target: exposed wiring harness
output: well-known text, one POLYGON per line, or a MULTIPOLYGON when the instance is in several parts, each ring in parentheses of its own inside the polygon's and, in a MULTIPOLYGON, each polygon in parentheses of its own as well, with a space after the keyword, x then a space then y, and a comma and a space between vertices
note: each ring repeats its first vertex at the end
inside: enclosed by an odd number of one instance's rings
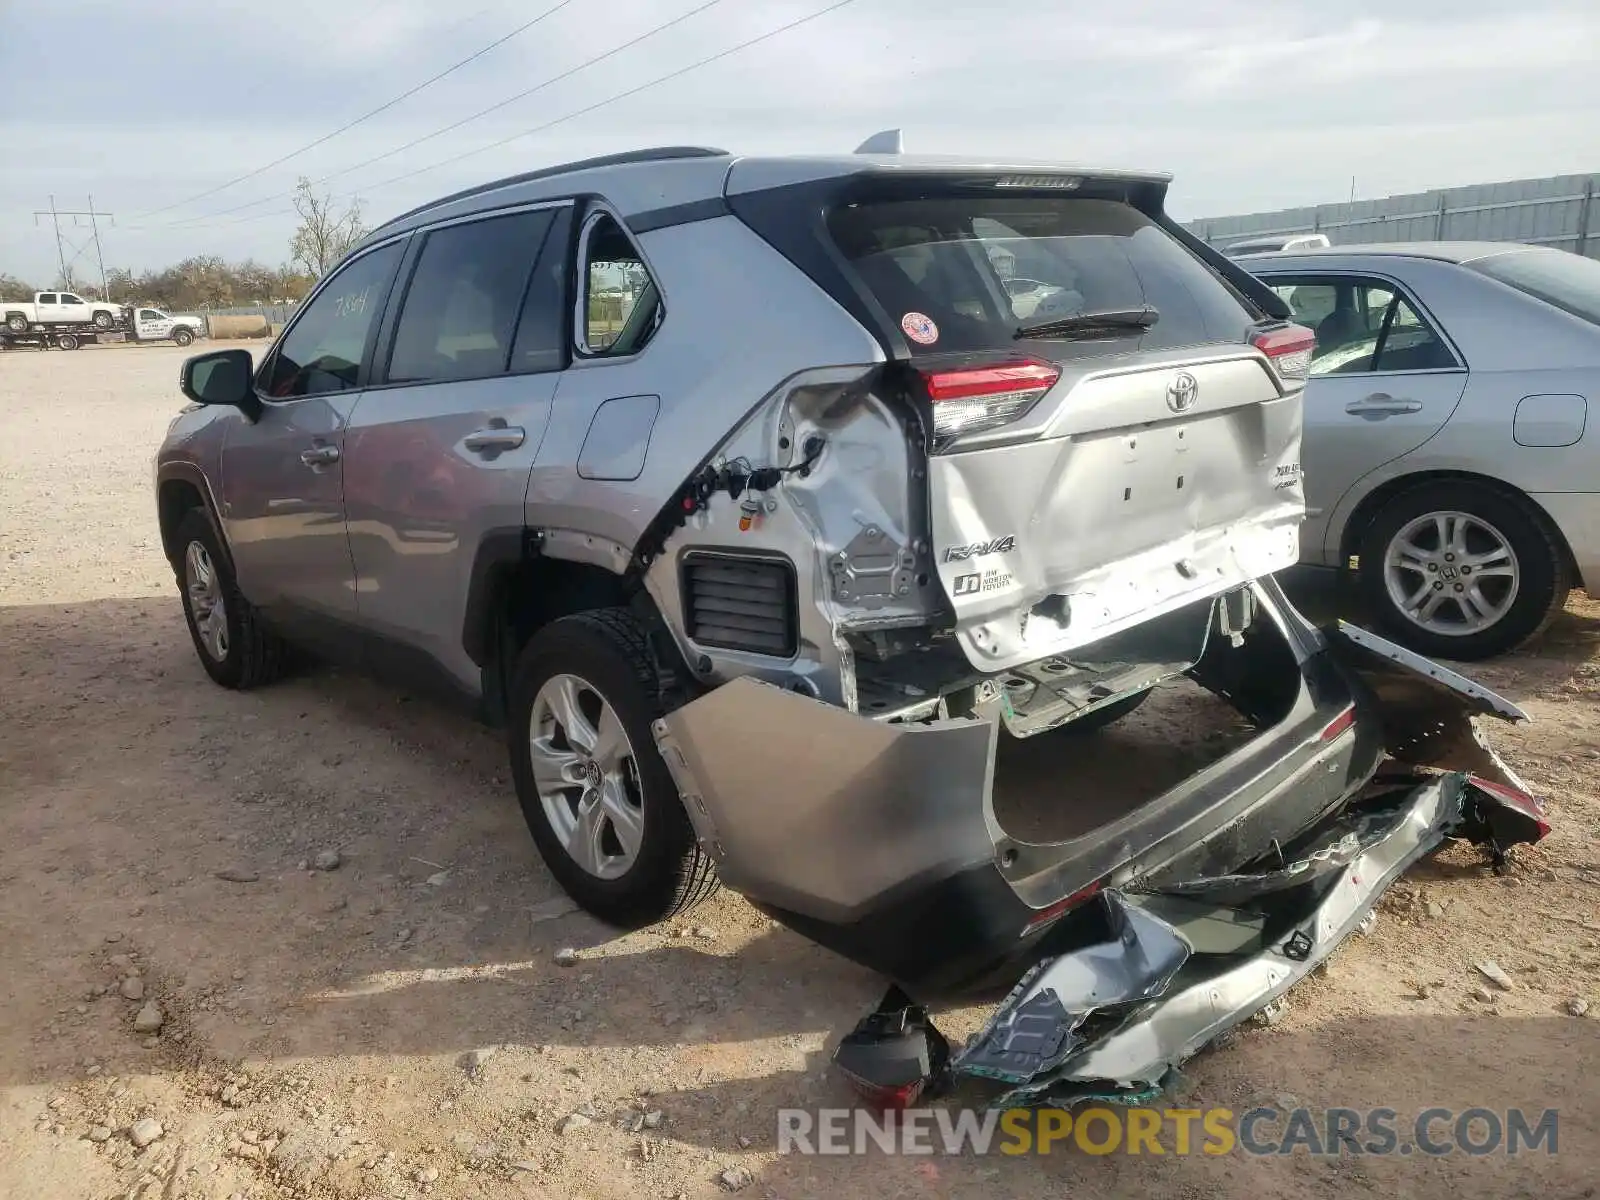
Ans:
POLYGON ((826 441, 821 435, 812 435, 804 443, 802 461, 785 467, 769 466, 756 468, 743 456, 721 464, 709 464, 687 482, 679 494, 677 506, 684 519, 708 507, 710 499, 720 492, 726 493, 730 500, 737 501, 747 492, 767 492, 777 486, 785 476, 795 474, 806 477, 821 453, 826 441))

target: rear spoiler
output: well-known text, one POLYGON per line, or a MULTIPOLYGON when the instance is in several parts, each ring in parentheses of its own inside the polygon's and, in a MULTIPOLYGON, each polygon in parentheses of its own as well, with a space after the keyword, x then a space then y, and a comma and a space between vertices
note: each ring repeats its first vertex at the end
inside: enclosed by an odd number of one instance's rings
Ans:
POLYGON ((1288 303, 1257 278, 1173 220, 1164 209, 1154 217, 1162 228, 1198 257, 1227 283, 1247 298, 1269 316, 1281 320, 1291 320, 1293 312, 1288 303))

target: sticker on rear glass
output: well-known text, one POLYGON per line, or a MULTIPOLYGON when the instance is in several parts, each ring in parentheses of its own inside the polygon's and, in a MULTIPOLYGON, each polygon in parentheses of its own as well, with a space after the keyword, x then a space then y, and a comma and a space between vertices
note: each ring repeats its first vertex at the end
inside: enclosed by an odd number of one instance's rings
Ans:
POLYGON ((932 345, 938 340, 939 332, 935 322, 923 313, 911 312, 902 316, 901 327, 908 338, 922 345, 932 345))

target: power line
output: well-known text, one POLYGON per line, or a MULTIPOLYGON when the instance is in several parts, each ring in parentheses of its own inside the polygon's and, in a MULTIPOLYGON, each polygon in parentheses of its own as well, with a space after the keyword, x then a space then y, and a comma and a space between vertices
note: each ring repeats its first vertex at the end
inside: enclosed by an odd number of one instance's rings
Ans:
MULTIPOLYGON (((443 135, 528 97, 622 52, 723 2, 723 0, 707 0, 696 7, 582 63, 545 80, 539 84, 502 100, 469 116, 373 157, 340 169, 313 181, 316 186, 394 156, 423 143, 443 135)), ((188 219, 198 221, 243 211, 279 199, 273 196, 188 219)), ((183 220, 172 222, 182 226, 183 220)))
POLYGON ((108 217, 115 223, 114 214, 96 210, 92 196, 89 197, 88 211, 61 210, 56 207, 54 194, 50 196, 50 209, 34 211, 35 225, 44 216, 51 217, 58 253, 58 262, 62 286, 74 288, 73 272, 79 259, 93 245, 101 279, 102 298, 107 300, 106 275, 98 223, 98 217, 108 217), (62 233, 61 222, 62 217, 72 217, 74 226, 80 217, 89 217, 91 236, 81 243, 74 242, 62 233), (74 251, 71 257, 66 256, 68 247, 74 251))
POLYGON ((556 126, 679 77, 843 8, 856 0, 838 0, 834 4, 699 60, 684 67, 565 115, 436 163, 368 186, 364 191, 385 187, 426 173, 556 126))
MULTIPOLYGON (((651 80, 554 119, 485 145, 430 165, 371 185, 361 191, 368 191, 392 185, 561 124, 685 75, 702 67, 723 59, 843 8, 856 0, 837 0, 833 4, 651 80)), ((296 211, 292 208, 253 215, 221 224, 225 227, 274 216, 289 215, 296 211)), ((237 210, 228 210, 191 220, 205 220, 237 210)), ((183 222, 172 225, 144 228, 183 229, 183 222)), ((243 207, 252 207, 278 198, 273 197, 243 207)), ((187 228, 217 227, 191 225, 187 228)))
POLYGON ((468 56, 370 111, 301 147, 245 174, 181 201, 139 214, 135 220, 170 211, 207 197, 259 175, 329 141, 400 103, 449 75, 473 62, 571 4, 574 0, 560 0, 552 7, 468 56))

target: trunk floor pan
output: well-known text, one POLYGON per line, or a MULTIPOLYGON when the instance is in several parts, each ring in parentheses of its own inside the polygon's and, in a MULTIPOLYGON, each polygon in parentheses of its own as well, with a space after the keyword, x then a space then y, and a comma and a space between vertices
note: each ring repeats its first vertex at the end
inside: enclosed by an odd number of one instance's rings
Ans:
POLYGON ((1062 728, 1023 739, 1001 736, 997 749, 993 798, 995 818, 1011 837, 1026 842, 1047 843, 1074 839, 1154 799, 1250 740, 1258 732, 1244 721, 1230 704, 1182 677, 1161 685, 1141 707, 1104 729, 1081 735, 1062 728))

